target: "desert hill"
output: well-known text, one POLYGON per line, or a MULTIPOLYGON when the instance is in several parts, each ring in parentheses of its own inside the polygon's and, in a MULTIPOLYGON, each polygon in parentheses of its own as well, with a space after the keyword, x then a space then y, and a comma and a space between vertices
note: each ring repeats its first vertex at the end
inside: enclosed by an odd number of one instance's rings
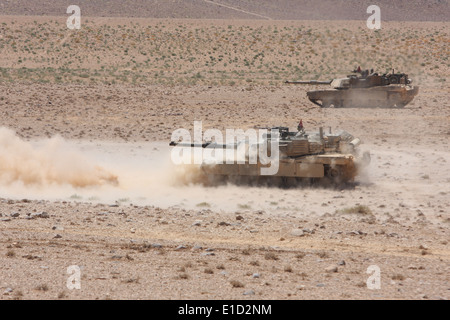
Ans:
POLYGON ((79 5, 84 16, 168 18, 212 19, 263 19, 286 20, 366 20, 369 16, 366 12, 368 6, 375 4, 381 8, 382 20, 387 21, 449 21, 450 6, 447 0, 399 0, 395 1, 381 0, 376 2, 367 0, 325 0, 321 1, 309 0, 281 0, 277 1, 263 0, 123 0, 94 1, 79 0, 75 3, 71 0, 56 0, 52 1, 44 0, 1 0, 0 5, 0 15, 33 15, 54 16, 65 15, 67 6, 74 4, 79 5))

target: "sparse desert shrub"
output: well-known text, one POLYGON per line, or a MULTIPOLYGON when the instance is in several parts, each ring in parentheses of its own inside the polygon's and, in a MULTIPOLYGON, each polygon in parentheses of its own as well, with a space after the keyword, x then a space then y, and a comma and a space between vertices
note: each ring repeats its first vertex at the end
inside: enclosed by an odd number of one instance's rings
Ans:
POLYGON ((299 259, 303 259, 304 258, 306 254, 304 253, 299 253, 295 255, 295 258, 299 259))
POLYGON ((48 286, 46 285, 48 284, 42 284, 38 285, 35 289, 39 291, 44 291, 44 292, 49 290, 48 286))
POLYGON ((176 279, 185 280, 189 279, 189 275, 185 273, 183 273, 181 274, 176 277, 176 279))
POLYGON ((235 280, 230 280, 230 284, 231 284, 233 288, 240 288, 244 287, 244 284, 239 281, 235 280))
POLYGON ((402 275, 400 274, 396 274, 392 276, 391 279, 394 280, 398 280, 400 281, 405 279, 406 278, 402 275))
POLYGON ((327 252, 321 251, 322 252, 318 252, 317 254, 320 258, 325 259, 325 258, 329 258, 329 256, 327 252))
POLYGON ((258 261, 254 260, 255 261, 251 261, 249 264, 253 266, 260 266, 260 263, 258 261))
POLYGON ((6 256, 10 258, 15 257, 15 252, 12 250, 8 250, 6 254, 6 256))
POLYGON ((368 206, 362 205, 355 205, 357 206, 345 208, 337 211, 337 213, 350 214, 372 215, 372 212, 368 206))
POLYGON ((290 273, 293 271, 291 266, 287 265, 289 266, 285 266, 284 271, 290 273))
POLYGON ((208 203, 206 202, 202 202, 200 203, 199 203, 195 206, 200 207, 208 207, 208 208, 212 206, 208 203))
POLYGON ((275 260, 275 261, 279 259, 277 255, 273 252, 267 252, 264 257, 265 257, 266 260, 275 260))
POLYGON ((212 274, 215 272, 210 268, 206 268, 205 270, 204 268, 204 273, 208 274, 212 274))

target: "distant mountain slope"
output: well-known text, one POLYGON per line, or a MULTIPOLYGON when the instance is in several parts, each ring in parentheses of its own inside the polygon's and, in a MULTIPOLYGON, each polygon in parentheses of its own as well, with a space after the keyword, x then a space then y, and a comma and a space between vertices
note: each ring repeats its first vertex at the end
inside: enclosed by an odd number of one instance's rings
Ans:
POLYGON ((66 15, 66 8, 72 4, 80 5, 84 16, 138 17, 165 18, 221 19, 265 19, 288 20, 365 20, 370 16, 366 12, 368 5, 377 4, 381 9, 382 20, 389 21, 395 20, 402 21, 450 21, 450 5, 448 0, 308 0, 167 0, 0 0, 0 15, 48 15, 53 16, 66 15))

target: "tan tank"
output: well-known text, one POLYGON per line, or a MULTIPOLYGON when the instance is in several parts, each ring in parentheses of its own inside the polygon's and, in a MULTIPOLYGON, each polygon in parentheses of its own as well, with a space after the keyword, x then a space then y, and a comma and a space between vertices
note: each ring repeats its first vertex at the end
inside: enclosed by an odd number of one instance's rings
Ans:
MULTIPOLYGON (((279 149, 277 163, 279 168, 275 174, 265 175, 261 174, 261 168, 269 167, 267 163, 263 164, 259 157, 256 163, 251 164, 247 155, 245 163, 234 163, 228 164, 224 161, 220 163, 209 163, 205 160, 200 166, 201 170, 209 177, 209 181, 229 181, 233 183, 248 182, 256 184, 273 184, 285 186, 292 186, 307 181, 313 181, 317 180, 336 183, 344 183, 353 181, 359 170, 370 163, 370 155, 367 151, 361 155, 358 149, 361 140, 344 131, 332 133, 330 128, 327 134, 321 127, 318 132, 305 132, 301 122, 297 131, 292 132, 286 127, 280 127, 272 128, 264 138, 263 142, 268 148, 269 153, 271 153, 271 139, 277 139, 279 149)), ((170 146, 177 146, 211 148, 227 148, 227 145, 218 145, 213 142, 207 142, 200 144, 184 144, 171 141, 170 146)), ((235 149, 241 143, 246 143, 246 150, 255 146, 243 140, 234 145, 235 149)))
POLYGON ((286 81, 286 83, 291 84, 324 85, 330 85, 333 89, 308 91, 307 95, 310 101, 324 108, 332 107, 339 108, 343 107, 358 108, 401 108, 411 102, 418 93, 418 87, 411 85, 412 81, 407 74, 401 73, 393 73, 380 75, 377 73, 367 70, 362 71, 359 67, 354 73, 344 78, 334 79, 330 81, 286 81))

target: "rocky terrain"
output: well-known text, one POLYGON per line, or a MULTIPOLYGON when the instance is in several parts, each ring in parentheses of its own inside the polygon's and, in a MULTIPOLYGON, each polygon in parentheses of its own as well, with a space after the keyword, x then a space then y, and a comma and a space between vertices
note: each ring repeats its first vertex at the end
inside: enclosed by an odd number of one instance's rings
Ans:
MULTIPOLYGON (((407 1, 423 11, 402 9, 407 3, 399 0, 385 19, 410 21, 384 21, 380 31, 366 29, 365 3, 355 6, 348 0, 331 13, 326 9, 332 2, 305 2, 305 6, 326 15, 327 21, 301 21, 307 12, 287 1, 275 11, 268 1, 256 7, 253 1, 210 1, 177 1, 145 11, 141 2, 109 1, 106 9, 94 1, 80 3, 87 16, 80 30, 67 30, 66 17, 54 3, 65 7, 68 2, 0 1, 0 121, 0 299, 438 299, 450 298, 449 263, 450 126, 449 83, 449 25, 445 15, 446 1, 427 2, 407 1), (203 129, 245 129, 284 125, 294 129, 301 118, 307 130, 316 130, 320 126, 343 129, 364 141, 360 148, 371 153, 371 165, 349 185, 325 188, 315 185, 289 189, 230 185, 207 187, 192 180, 192 172, 171 164, 169 142, 175 128, 193 129, 193 121, 202 121, 203 129), (420 90, 413 102, 400 109, 321 109, 307 100, 306 90, 320 88, 285 85, 283 80, 312 79, 326 80, 347 75, 357 65, 386 72, 394 70, 408 73, 420 90), (379 267, 380 287, 370 289, 373 266, 379 267), (73 265, 79 272, 79 288, 71 287, 73 265), (361 7, 362 18, 345 6, 361 7)), ((309 13, 309 19, 321 19, 309 13)))

